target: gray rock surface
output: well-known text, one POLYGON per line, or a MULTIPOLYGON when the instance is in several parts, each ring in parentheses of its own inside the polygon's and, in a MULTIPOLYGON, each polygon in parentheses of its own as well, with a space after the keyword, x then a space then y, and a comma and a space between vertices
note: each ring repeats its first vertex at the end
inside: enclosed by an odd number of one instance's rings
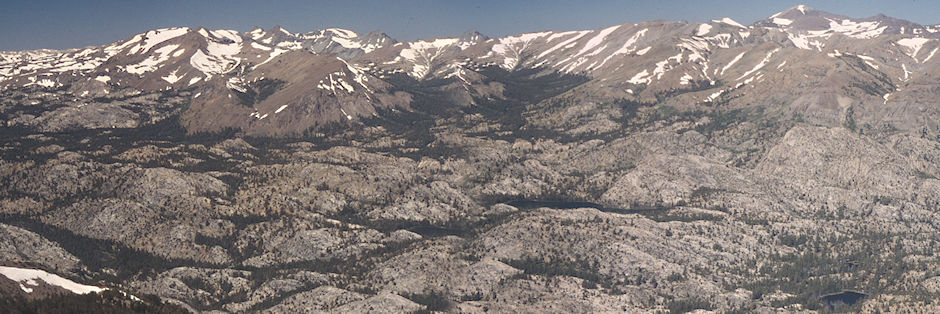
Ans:
POLYGON ((299 36, 276 29, 237 34, 181 29, 181 35, 156 46, 179 45, 187 50, 143 75, 126 72, 150 53, 131 54, 119 43, 93 48, 83 57, 74 52, 1 53, 0 71, 31 63, 38 72, 0 78, 0 263, 30 264, 74 278, 125 288, 131 293, 156 296, 205 312, 635 312, 937 312, 940 237, 940 109, 937 100, 938 28, 879 16, 858 20, 797 6, 778 15, 745 28, 723 19, 704 23, 654 21, 579 32, 547 32, 491 39, 473 33, 457 38, 394 44, 378 33, 365 36, 337 29, 299 36), (209 77, 190 64, 191 54, 208 44, 240 40, 244 50, 232 57, 243 69, 209 77), (61 67, 48 59, 100 63, 100 71, 64 73, 54 81, 35 81, 61 67), (854 305, 830 301, 844 290, 866 295, 854 305), (252 44, 291 50, 270 59, 252 44), (373 46, 346 49, 343 39, 373 46), (175 68, 184 79, 164 80, 175 68))
POLYGON ((0 259, 7 263, 21 263, 36 264, 59 273, 69 273, 77 270, 80 266, 80 260, 60 247, 59 245, 44 238, 37 234, 21 228, 4 224, 0 224, 0 259))

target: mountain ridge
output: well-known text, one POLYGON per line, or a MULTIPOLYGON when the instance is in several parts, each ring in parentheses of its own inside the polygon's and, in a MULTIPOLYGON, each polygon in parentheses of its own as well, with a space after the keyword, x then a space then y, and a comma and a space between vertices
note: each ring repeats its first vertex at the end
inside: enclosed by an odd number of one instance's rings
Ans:
MULTIPOLYGON (((194 312, 367 312, 371 311, 544 312, 940 312, 940 130, 939 43, 930 29, 886 18, 849 19, 796 6, 756 25, 744 26, 729 18, 698 22, 653 21, 612 25, 594 30, 533 32, 490 38, 471 31, 459 36, 400 42, 376 32, 364 35, 337 28, 296 34, 278 27, 240 32, 194 28, 162 28, 97 48, 1 55, 0 75, 0 162, 0 264, 42 270, 85 285, 116 288, 156 306, 169 302, 194 312)), ((0 278, 8 295, 41 298, 34 281, 0 278)))
MULTIPOLYGON (((214 113, 232 111, 227 109, 207 110, 205 115, 186 114, 186 124, 191 132, 216 131, 226 128, 242 129, 250 133, 279 136, 302 133, 327 124, 354 120, 376 114, 376 106, 406 108, 416 97, 407 91, 421 85, 423 80, 458 79, 444 87, 458 106, 473 105, 475 97, 503 97, 492 93, 491 79, 479 72, 486 67, 497 67, 509 72, 534 69, 566 75, 585 75, 592 79, 583 88, 592 89, 608 101, 626 99, 642 102, 657 101, 668 93, 677 101, 701 104, 729 101, 742 96, 742 87, 757 86, 768 97, 773 88, 763 83, 785 74, 789 55, 813 52, 811 58, 856 56, 880 76, 889 77, 893 88, 928 72, 939 46, 940 29, 882 16, 860 19, 852 19, 798 5, 745 27, 729 18, 693 23, 660 21, 620 24, 596 30, 531 32, 492 39, 473 31, 457 36, 401 43, 376 30, 364 35, 348 30, 332 28, 304 33, 292 33, 277 26, 243 33, 201 28, 171 28, 148 31, 108 45, 62 51, 0 52, 0 89, 37 87, 54 89, 68 85, 71 92, 80 98, 107 96, 112 90, 129 89, 144 91, 192 90, 197 96, 221 92, 216 107, 241 110, 242 117, 225 119, 229 124, 209 123, 214 113), (264 64, 281 62, 280 55, 301 49, 319 56, 332 56, 344 62, 346 70, 319 71, 314 63, 306 63, 313 72, 322 72, 322 78, 307 77, 307 84, 329 93, 308 93, 303 101, 256 108, 245 102, 250 85, 264 80, 264 74, 245 81, 264 64), (259 121, 280 113, 286 108, 307 108, 290 120, 306 121, 290 128, 259 121), (384 86, 393 93, 376 92, 365 80, 384 86), (404 74, 411 78, 392 83, 386 79, 404 74), (768 71, 765 67, 772 63, 780 71, 768 71), (331 101, 340 94, 345 100, 331 101), (905 54, 909 60, 891 55, 905 54), (327 106, 313 111, 310 106, 327 106)), ((879 87, 879 95, 851 97, 866 103, 878 98, 887 102, 893 92, 879 87)), ((195 107, 208 108, 198 97, 192 97, 195 107)), ((267 65, 266 72, 278 71, 267 65)), ((267 92, 279 94, 278 87, 267 92)))

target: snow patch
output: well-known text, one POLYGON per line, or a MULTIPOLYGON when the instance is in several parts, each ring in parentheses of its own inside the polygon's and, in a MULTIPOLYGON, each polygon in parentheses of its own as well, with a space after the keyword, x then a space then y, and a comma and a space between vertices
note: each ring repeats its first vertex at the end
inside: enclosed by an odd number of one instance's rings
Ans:
POLYGON ((553 34, 550 32, 541 32, 539 33, 527 33, 516 36, 512 36, 499 39, 499 43, 496 44, 490 49, 497 54, 504 56, 503 62, 500 66, 506 69, 511 70, 517 66, 521 60, 523 51, 525 51, 533 40, 553 34))
POLYGON ((657 79, 661 79, 665 73, 673 68, 671 65, 672 61, 675 61, 677 63, 681 63, 682 57, 682 52, 674 56, 668 58, 662 61, 656 63, 656 67, 653 72, 657 79))
POLYGON ((638 73, 626 82, 633 84, 649 84, 651 81, 650 75, 648 71, 649 70, 643 70, 642 72, 638 73))
POLYGON ((164 46, 156 50, 147 58, 136 64, 127 66, 125 70, 129 73, 139 75, 159 69, 162 64, 170 60, 171 57, 179 54, 174 54, 173 51, 180 47, 178 44, 173 44, 164 46))
POLYGON ((940 47, 936 48, 934 48, 930 53, 922 62, 923 63, 925 63, 932 59, 932 58, 936 53, 940 47))
POLYGON ((446 52, 446 48, 455 46, 458 42, 458 38, 446 38, 442 39, 437 39, 429 41, 418 41, 410 43, 409 47, 401 50, 399 56, 413 63, 412 71, 408 74, 418 79, 421 79, 428 75, 435 61, 446 52))
POLYGON ((189 32, 189 28, 182 27, 184 28, 171 28, 152 30, 141 35, 141 41, 127 52, 130 54, 136 54, 150 51, 150 49, 159 44, 172 39, 183 35, 189 32))
POLYGON ((282 48, 290 50, 296 50, 303 49, 303 44, 299 41, 285 41, 277 44, 276 46, 282 48))
POLYGON ((720 34, 716 36, 707 38, 695 38, 691 39, 685 38, 681 38, 682 43, 678 44, 677 47, 690 51, 687 61, 692 62, 697 60, 702 61, 706 61, 703 53, 710 51, 709 44, 710 41, 714 41, 718 46, 727 48, 730 35, 724 34, 720 34))
POLYGON ((814 48, 821 51, 822 47, 823 47, 823 43, 815 40, 810 40, 811 36, 801 35, 787 34, 788 38, 797 48, 809 50, 813 50, 814 48))
MULTIPOLYGON (((647 27, 635 33, 626 41, 622 47, 604 59, 598 67, 602 66, 611 59, 617 55, 626 54, 633 52, 636 48, 636 44, 640 37, 643 37, 648 31, 647 27)), ((640 55, 644 54, 648 51, 650 47, 647 47, 643 53, 636 52, 640 55)))
POLYGON ((726 66, 722 68, 718 74, 719 74, 719 76, 723 75, 723 74, 726 70, 732 66, 742 58, 746 52, 743 52, 739 54, 729 62, 726 66))
MULTIPOLYGON (((254 112, 249 114, 250 117, 253 117, 259 120, 262 120, 268 116, 270 114, 263 114, 263 116, 260 112, 256 111, 254 112)), ((231 98, 231 95, 230 96, 231 98)))
POLYGON ((181 76, 177 76, 177 71, 178 73, 179 69, 177 69, 170 73, 166 76, 165 76, 161 78, 171 84, 174 84, 182 78, 181 76))
POLYGON ((778 25, 785 26, 792 24, 793 21, 788 19, 774 17, 773 19, 773 23, 778 25))
POLYGON ((908 55, 916 61, 918 53, 922 48, 924 44, 930 41, 930 39, 924 38, 906 38, 896 41, 900 45, 906 47, 909 52, 908 55))
POLYGON ((259 44, 255 42, 251 42, 251 47, 261 50, 268 51, 272 50, 272 48, 259 44))
POLYGON ((722 95, 725 91, 724 90, 720 90, 716 92, 710 95, 710 96, 706 98, 706 102, 711 102, 715 100, 722 95))
POLYGON ((37 81, 34 84, 42 86, 48 88, 54 87, 58 84, 56 82, 50 79, 41 79, 37 81))
POLYGON ((108 83, 111 79, 111 77, 109 76, 99 76, 95 78, 95 80, 104 83, 108 83))
POLYGON ((883 26, 879 27, 880 23, 878 22, 855 22, 848 19, 843 19, 840 23, 830 19, 830 29, 824 32, 829 33, 839 33, 853 38, 862 39, 870 39, 882 34, 886 30, 888 26, 883 26))
POLYGON ((866 64, 875 69, 879 69, 879 67, 873 63, 871 62, 875 61, 875 59, 871 57, 863 55, 857 55, 859 58, 863 60, 866 64))
MULTIPOLYGON (((360 68, 356 66, 349 64, 346 60, 337 57, 337 59, 341 61, 345 64, 347 69, 354 75, 353 80, 361 86, 366 89, 368 93, 374 92, 365 84, 369 77, 366 75, 368 68, 360 68)), ((372 98, 367 93, 366 96, 372 98)))
POLYGON ((775 53, 781 49, 777 48, 772 51, 768 53, 762 61, 753 68, 745 73, 740 77, 736 80, 740 80, 743 78, 759 70, 765 66, 770 60, 770 59, 773 55, 775 53))
POLYGON ((346 72, 335 72, 330 74, 325 78, 320 80, 317 86, 319 89, 328 90, 335 93, 337 89, 341 89, 347 92, 351 93, 355 91, 354 87, 342 78, 346 76, 346 72))
POLYGON ((276 57, 282 54, 291 51, 289 50, 282 49, 278 48, 275 48, 269 55, 269 57, 265 60, 251 68, 253 70, 262 65, 270 61, 276 57))
POLYGON ((713 20, 713 22, 717 23, 721 23, 733 26, 740 28, 746 28, 745 26, 728 17, 726 17, 719 20, 713 20))
POLYGON ((711 31, 712 27, 711 25, 702 23, 704 24, 700 24, 697 30, 696 36, 703 36, 707 34, 711 31))
POLYGON ((589 31, 579 31, 577 32, 567 32, 554 35, 549 37, 548 40, 549 42, 553 40, 556 36, 563 35, 575 34, 576 35, 546 50, 539 54, 536 58, 542 58, 546 56, 555 51, 564 47, 568 47, 568 45, 577 40, 591 32, 589 31))
POLYGON ((247 33, 251 36, 252 40, 258 40, 266 35, 264 31, 265 30, 259 29, 261 28, 257 28, 247 33))
POLYGON ((247 92, 247 88, 243 86, 245 82, 241 79, 236 77, 231 77, 226 83, 226 87, 230 89, 235 90, 242 93, 246 93, 247 92))
MULTIPOLYGON (((338 37, 332 37, 331 40, 339 44, 345 48, 354 49, 362 49, 363 47, 359 42, 355 41, 352 40, 348 38, 338 37)), ((370 51, 365 51, 368 52, 370 51)))
POLYGON ((620 25, 609 27, 602 30, 595 36, 588 41, 585 45, 579 52, 575 54, 575 56, 583 54, 589 50, 592 49, 602 43, 607 36, 611 33, 618 29, 620 25))
POLYGON ((2 266, 0 266, 0 274, 20 284, 21 289, 28 293, 32 292, 32 288, 26 288, 23 284, 34 286, 38 286, 36 280, 40 280, 50 285, 57 286, 77 294, 85 294, 93 292, 98 292, 106 290, 100 287, 80 284, 57 275, 40 270, 2 266))
POLYGON ((337 28, 329 28, 325 30, 328 31, 334 34, 342 37, 349 38, 358 37, 358 35, 356 32, 349 30, 337 28))
POLYGON ((241 62, 240 58, 234 56, 241 51, 242 45, 242 39, 236 31, 226 30, 219 30, 208 32, 201 30, 200 34, 206 37, 208 44, 206 50, 198 50, 190 59, 190 64, 194 67, 210 77, 215 74, 223 74, 235 69, 241 62))

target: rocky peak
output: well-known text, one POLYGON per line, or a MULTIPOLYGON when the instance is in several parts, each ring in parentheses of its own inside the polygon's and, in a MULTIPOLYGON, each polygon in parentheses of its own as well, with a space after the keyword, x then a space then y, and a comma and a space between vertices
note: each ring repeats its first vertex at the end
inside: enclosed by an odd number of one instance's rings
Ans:
POLYGON ((891 17, 883 14, 879 14, 874 16, 862 19, 860 19, 860 22, 878 23, 878 25, 885 27, 884 34, 897 34, 908 35, 929 36, 933 37, 932 32, 922 25, 907 20, 891 17))
POLYGON ((398 42, 398 41, 381 31, 376 30, 360 36, 360 41, 368 45, 387 46, 393 45, 398 42))
POLYGON ((816 11, 810 7, 802 4, 790 8, 780 12, 773 14, 770 18, 778 17, 785 18, 792 18, 797 17, 802 15, 813 14, 821 11, 816 11))
POLYGON ((292 35, 292 33, 279 25, 276 25, 272 27, 265 31, 267 33, 282 33, 288 35, 292 35))
POLYGON ((458 42, 463 43, 475 44, 491 39, 475 30, 469 30, 458 37, 458 42))
POLYGON ((766 19, 755 23, 757 26, 772 27, 776 27, 800 31, 807 30, 815 30, 827 28, 831 21, 839 21, 847 18, 846 17, 829 13, 824 11, 815 10, 805 5, 799 5, 772 15, 766 19))
POLYGON ((755 26, 778 29, 782 30, 795 36, 807 35, 811 37, 818 36, 828 37, 835 34, 839 34, 856 39, 870 39, 881 35, 900 34, 923 36, 932 36, 937 31, 903 19, 898 19, 881 14, 866 18, 853 18, 812 9, 807 6, 800 5, 777 13, 764 20, 756 22, 755 26))

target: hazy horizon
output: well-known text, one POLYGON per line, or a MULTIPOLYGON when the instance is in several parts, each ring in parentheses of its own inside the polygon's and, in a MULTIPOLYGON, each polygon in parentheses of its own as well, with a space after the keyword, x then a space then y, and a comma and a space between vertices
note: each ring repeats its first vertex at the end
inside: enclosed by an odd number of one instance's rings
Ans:
POLYGON ((244 1, 203 1, 189 2, 177 0, 159 2, 106 0, 87 4, 59 1, 23 1, 6 5, 7 9, 0 13, 0 51, 77 48, 114 42, 151 29, 180 26, 247 31, 257 27, 266 29, 278 25, 292 32, 302 33, 333 27, 353 30, 362 34, 374 31, 381 31, 398 40, 405 41, 428 38, 457 36, 469 30, 476 30, 488 36, 497 37, 526 32, 549 30, 563 31, 568 30, 595 29, 617 24, 655 20, 702 22, 728 17, 747 25, 798 4, 805 4, 815 9, 856 18, 860 18, 883 14, 925 25, 940 24, 940 18, 934 16, 932 12, 940 12, 940 3, 917 1, 884 2, 880 1, 656 1, 598 1, 586 2, 553 0, 536 3, 522 2, 504 3, 490 0, 469 2, 411 0, 394 2, 380 1, 353 1, 342 3, 288 0, 267 3, 244 1))

